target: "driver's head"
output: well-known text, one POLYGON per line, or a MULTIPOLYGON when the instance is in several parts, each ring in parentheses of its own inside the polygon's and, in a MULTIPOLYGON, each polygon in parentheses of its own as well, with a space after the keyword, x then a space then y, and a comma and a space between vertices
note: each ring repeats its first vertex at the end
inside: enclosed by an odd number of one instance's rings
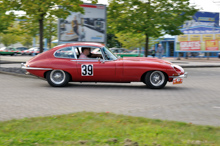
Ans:
POLYGON ((90 53, 90 48, 86 47, 83 47, 82 49, 82 53, 85 55, 89 55, 90 53))

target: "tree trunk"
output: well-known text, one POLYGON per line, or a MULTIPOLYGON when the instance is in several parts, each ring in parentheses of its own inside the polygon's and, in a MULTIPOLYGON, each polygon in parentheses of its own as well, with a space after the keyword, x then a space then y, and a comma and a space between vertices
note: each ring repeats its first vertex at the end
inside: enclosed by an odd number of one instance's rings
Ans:
POLYGON ((40 53, 44 52, 43 51, 43 19, 42 17, 39 21, 39 27, 40 25, 39 30, 40 38, 39 39, 40 49, 40 53))
POLYGON ((145 57, 149 56, 148 55, 148 49, 149 37, 146 33, 145 36, 146 36, 145 45, 145 57))
POLYGON ((51 36, 48 40, 49 44, 49 48, 50 50, 52 46, 51 43, 51 39, 52 41, 51 36))
POLYGON ((50 20, 49 30, 49 34, 50 32, 48 40, 49 44, 49 49, 51 49, 51 45, 52 35, 53 31, 52 30, 52 22, 50 20))

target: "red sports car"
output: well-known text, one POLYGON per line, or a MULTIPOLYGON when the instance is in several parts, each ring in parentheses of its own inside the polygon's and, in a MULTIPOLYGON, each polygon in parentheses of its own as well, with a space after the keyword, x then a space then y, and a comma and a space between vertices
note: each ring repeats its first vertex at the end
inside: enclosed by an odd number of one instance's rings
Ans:
POLYGON ((122 83, 137 82, 141 82, 146 83, 147 87, 157 89, 162 88, 169 82, 173 82, 173 84, 178 84, 182 83, 182 78, 187 76, 182 67, 173 64, 167 61, 162 60, 154 58, 140 57, 130 57, 118 58, 109 50, 103 44, 97 43, 88 43, 85 42, 81 43, 73 43, 65 44, 57 46, 50 50, 34 57, 25 64, 22 65, 22 68, 27 70, 29 73, 39 77, 45 78, 51 86, 59 87, 60 86, 64 86, 68 84, 68 82, 115 82, 122 83), (89 48, 91 53, 95 49, 100 49, 101 54, 89 54, 87 58, 80 59, 79 56, 82 52, 83 48, 89 48))

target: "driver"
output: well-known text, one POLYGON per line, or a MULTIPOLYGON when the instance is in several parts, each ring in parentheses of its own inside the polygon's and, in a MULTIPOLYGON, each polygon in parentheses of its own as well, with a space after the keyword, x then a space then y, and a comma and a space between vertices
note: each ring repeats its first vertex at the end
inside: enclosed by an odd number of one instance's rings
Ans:
POLYGON ((102 58, 102 55, 100 54, 93 54, 90 52, 91 48, 87 47, 83 47, 82 49, 82 53, 80 54, 79 59, 83 59, 94 58, 98 57, 102 58))
POLYGON ((82 52, 79 57, 79 59, 88 59, 88 57, 87 57, 90 53, 90 48, 82 48, 82 52))

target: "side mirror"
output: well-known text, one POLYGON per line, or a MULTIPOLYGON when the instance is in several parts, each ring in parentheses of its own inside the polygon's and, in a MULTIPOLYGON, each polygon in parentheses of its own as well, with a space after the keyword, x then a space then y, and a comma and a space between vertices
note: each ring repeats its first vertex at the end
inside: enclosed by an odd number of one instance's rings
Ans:
POLYGON ((98 60, 99 62, 104 63, 106 61, 104 59, 98 58, 98 60))

